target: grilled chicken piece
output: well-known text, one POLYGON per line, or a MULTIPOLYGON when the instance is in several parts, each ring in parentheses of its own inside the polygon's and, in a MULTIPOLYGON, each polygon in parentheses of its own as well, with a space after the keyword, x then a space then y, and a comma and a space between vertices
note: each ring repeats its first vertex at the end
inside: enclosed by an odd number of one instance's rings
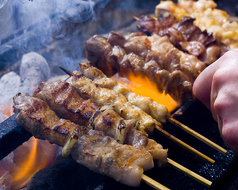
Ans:
POLYGON ((161 17, 158 19, 151 18, 148 14, 140 17, 137 26, 140 31, 145 33, 150 36, 156 34, 160 36, 168 36, 169 40, 175 47, 184 52, 188 53, 197 57, 202 61, 209 65, 212 61, 216 60, 223 54, 225 49, 223 43, 218 43, 216 39, 211 32, 210 34, 205 30, 203 31, 198 27, 194 24, 195 19, 189 16, 183 16, 179 22, 176 19, 174 15, 170 15, 166 17, 161 17), (208 56, 206 52, 207 48, 211 48, 218 49, 218 52, 212 50, 209 55, 212 59, 208 59, 207 56, 208 56))
POLYGON ((98 106, 90 99, 85 100, 81 98, 77 91, 69 83, 59 80, 58 81, 41 83, 38 88, 34 93, 34 96, 41 99, 49 104, 50 107, 59 117, 71 120, 72 121, 77 124, 86 126, 96 130, 103 131, 107 135, 114 138, 118 143, 124 144, 129 128, 134 128, 135 120, 131 121, 126 121, 122 118, 115 112, 108 107, 104 108, 98 106))
POLYGON ((91 50, 86 52, 87 56, 87 57, 92 63, 92 64, 96 66, 100 69, 104 70, 104 71, 108 76, 112 76, 113 74, 117 72, 117 66, 115 63, 113 59, 111 59, 109 55, 112 50, 112 46, 108 43, 107 39, 104 38, 98 35, 94 35, 93 37, 88 40, 85 44, 85 47, 91 50))
POLYGON ((53 82, 45 82, 39 85, 38 89, 35 91, 34 96, 39 98, 45 101, 49 104, 51 109, 57 113, 60 117, 64 118, 69 119, 75 123, 79 124, 83 123, 92 128, 96 130, 104 132, 104 134, 113 138, 118 142, 122 144, 128 144, 136 147, 150 152, 156 162, 160 166, 167 162, 167 151, 159 144, 153 140, 148 138, 141 132, 135 129, 134 128, 135 124, 135 120, 125 120, 118 115, 112 108, 108 106, 100 107, 93 103, 90 99, 86 100, 82 99, 79 95, 75 89, 66 82, 60 80, 53 82), (86 114, 87 117, 81 114, 86 111, 91 114, 86 114))
POLYGON ((128 76, 128 74, 132 72, 133 74, 137 76, 143 74, 143 70, 144 62, 142 58, 136 54, 134 53, 129 53, 124 56, 122 60, 119 64, 118 67, 120 77, 121 76, 128 76))
POLYGON ((186 17, 181 18, 181 21, 175 24, 173 27, 180 32, 186 41, 196 41, 201 43, 205 45, 206 47, 213 43, 213 44, 217 44, 216 39, 212 34, 213 33, 207 33, 207 31, 205 30, 203 31, 202 32, 200 28, 193 24, 195 20, 195 19, 189 16, 184 16, 186 17))
MULTIPOLYGON (((172 72, 176 70, 179 70, 184 63, 180 58, 181 57, 186 57, 187 61, 196 66, 196 70, 190 70, 189 76, 197 76, 197 73, 200 73, 205 67, 205 63, 201 61, 195 56, 187 54, 179 50, 170 42, 168 37, 166 36, 162 37, 158 35, 154 35, 150 36, 142 35, 141 34, 137 36, 134 34, 128 38, 124 44, 123 48, 127 54, 131 54, 132 53, 138 55, 145 63, 143 64, 144 63, 136 64, 143 66, 147 62, 152 59, 159 62, 158 63, 158 64, 161 69, 169 70, 167 71, 172 72), (145 48, 140 48, 141 44, 144 44, 145 48), (157 57, 154 55, 158 53, 157 57), (129 44, 127 48, 127 43, 129 44)), ((124 37, 119 34, 115 35, 114 33, 114 38, 115 42, 110 42, 114 44, 120 40, 117 40, 116 41, 116 36, 120 39, 124 37)), ((108 42, 113 40, 108 38, 108 42)), ((86 47, 86 48, 89 52, 91 50, 86 47)), ((98 68, 103 71, 105 70, 98 68)), ((90 58, 89 61, 91 61, 90 58)), ((189 81, 192 82, 194 81, 189 81)))
POLYGON ((82 98, 86 99, 90 99, 92 100, 98 105, 102 106, 109 105, 113 106, 115 111, 125 119, 134 119, 138 121, 138 129, 145 132, 149 134, 153 132, 156 124, 156 121, 149 115, 139 108, 129 103, 126 97, 120 93, 118 91, 105 88, 102 88, 94 83, 91 79, 88 78, 80 72, 78 71, 74 71, 71 77, 66 81, 69 82, 75 88, 82 98))
MULTIPOLYGON (((116 66, 117 69, 115 73, 111 73, 113 74, 117 73, 116 72, 121 70, 120 67, 121 64, 117 64, 120 63, 121 63, 124 58, 126 54, 125 50, 121 47, 117 45, 115 46, 113 46, 112 50, 109 56, 110 56, 111 59, 115 62, 116 66)), ((119 72, 122 73, 123 75, 123 72, 119 72)), ((110 76, 109 74, 108 76, 110 76)))
POLYGON ((80 68, 83 73, 87 77, 93 80, 93 82, 103 88, 107 88, 118 91, 120 93, 124 95, 131 104, 137 106, 150 115, 155 119, 162 123, 165 123, 170 114, 165 105, 159 104, 151 99, 151 98, 138 95, 132 92, 129 88, 122 84, 111 78, 109 78, 101 71, 95 67, 92 66, 88 63, 80 63, 80 68))
POLYGON ((167 17, 161 17, 157 20, 156 20, 149 15, 144 15, 140 17, 140 19, 137 24, 137 28, 142 32, 147 34, 148 35, 154 34, 164 35, 165 31, 169 28, 173 26, 177 22, 176 18, 172 15, 170 15, 167 17))
MULTIPOLYGON (((109 77, 118 72, 120 76, 126 77, 131 72, 137 75, 146 75, 153 82, 155 82, 160 92, 172 93, 176 91, 176 94, 169 94, 179 103, 187 100, 184 97, 188 98, 188 86, 192 86, 195 79, 198 75, 205 67, 205 63, 201 61, 195 56, 187 54, 179 50, 172 45, 167 36, 162 37, 158 35, 148 36, 141 33, 136 34, 136 33, 130 35, 128 39, 115 32, 110 32, 108 39, 108 43, 105 38, 98 36, 89 39, 86 43, 86 50, 90 56, 88 58, 91 64, 101 70, 109 77), (180 73, 185 76, 179 78, 185 79, 177 85, 180 86, 181 92, 179 93, 175 90, 167 89, 168 86, 175 86, 173 85, 169 85, 173 72, 178 70, 182 71, 180 73), (99 52, 106 53, 103 55, 94 52, 94 47, 91 49, 94 43, 102 47, 99 48, 106 50, 99 52), (100 66, 96 65, 98 64, 96 60, 100 60, 101 55, 108 58, 103 61, 110 60, 110 62, 106 62, 100 66), (108 74, 108 70, 115 71, 108 74), (110 46, 111 52, 106 48, 110 46), (182 86, 186 83, 183 90, 182 86), (186 92, 186 94, 182 93, 186 92)), ((193 98, 191 90, 189 98, 193 98)), ((194 44, 190 43, 188 47, 194 44)))
MULTIPOLYGON (((168 91, 168 84, 170 83, 171 79, 170 79, 171 77, 169 71, 165 70, 166 69, 161 70, 157 69, 158 70, 154 70, 154 72, 150 74, 154 74, 152 76, 154 77, 157 82, 156 84, 159 91, 161 94, 164 91, 167 95, 168 91)), ((178 97, 173 96, 176 97, 173 99, 178 101, 178 102, 182 99, 184 98, 182 93, 180 93, 178 97)), ((172 96, 171 93, 170 96, 172 96)), ((147 69, 146 71, 148 71, 147 69)))
POLYGON ((223 51, 224 52, 228 51, 228 48, 225 46, 221 48, 218 47, 214 45, 214 46, 212 45, 210 46, 206 49, 206 51, 202 56, 201 60, 202 60, 206 63, 210 65, 212 63, 216 61, 220 55, 223 55, 223 51))
POLYGON ((127 53, 127 54, 132 53, 133 53, 139 56, 144 60, 147 54, 151 48, 151 44, 146 35, 142 36, 141 35, 139 36, 135 36, 130 38, 126 40, 123 47, 127 53))
POLYGON ((33 95, 34 96, 41 99, 49 104, 50 108, 60 117, 71 120, 71 121, 80 125, 84 125, 88 127, 90 118, 92 118, 95 113, 100 107, 95 104, 91 99, 85 100, 81 98, 77 92, 69 83, 59 80, 58 80, 54 82, 42 82, 35 91, 33 95))
MULTIPOLYGON (((175 57, 176 58, 166 62, 169 63, 176 69, 174 70, 178 70, 178 66, 174 67, 175 64, 173 63, 171 64, 171 61, 177 61, 177 65, 178 63, 180 65, 179 70, 181 70, 183 73, 185 67, 187 68, 187 72, 183 74, 187 77, 187 81, 193 83, 195 79, 205 67, 205 63, 201 61, 196 57, 195 56, 184 53, 175 48, 169 41, 168 37, 167 36, 161 37, 157 35, 152 35, 154 36, 148 37, 152 44, 152 48, 150 48, 154 51, 158 51, 165 55, 167 58, 171 58, 171 53, 170 53, 173 49, 173 57, 175 57)), ((171 72, 175 71, 171 69, 170 72, 171 72)))
POLYGON ((192 23, 204 31, 206 30, 214 35, 221 45, 223 43, 230 49, 238 48, 238 23, 235 21, 231 21, 230 16, 228 13, 220 9, 216 8, 217 6, 216 1, 206 0, 197 0, 199 1, 191 0, 180 0, 177 4, 172 1, 162 1, 157 5, 155 9, 155 13, 157 17, 168 15, 174 15, 179 22, 184 16, 188 16, 197 19, 192 23))
POLYGON ((37 138, 45 140, 46 138, 50 142, 58 145, 63 146, 66 140, 69 136, 74 130, 76 128, 78 128, 80 134, 85 133, 89 130, 86 127, 80 126, 68 120, 60 119, 49 107, 47 103, 37 98, 31 97, 30 95, 23 93, 19 93, 13 98, 14 104, 14 112, 18 112, 16 117, 16 121, 33 135, 37 138))
MULTIPOLYGON (((178 61, 177 60, 175 61, 171 61, 173 62, 173 65, 172 65, 168 62, 168 58, 170 57, 165 57, 165 56, 162 52, 156 51, 150 50, 152 51, 149 51, 146 57, 145 62, 144 69, 145 71, 145 65, 149 62, 153 60, 154 62, 154 67, 159 70, 161 70, 165 69, 170 72, 174 70, 176 70, 180 69, 180 65, 178 61), (175 65, 174 63, 175 62, 175 65)), ((175 56, 172 56, 172 58, 175 58, 175 56)), ((171 50, 170 52, 172 52, 171 50)))
POLYGON ((173 99, 182 98, 184 98, 186 100, 191 99, 192 84, 186 80, 186 78, 184 74, 180 71, 175 71, 170 74, 170 80, 167 86, 167 93, 170 94, 173 99))
POLYGON ((132 146, 125 145, 121 145, 111 138, 107 136, 104 136, 102 132, 92 130, 87 134, 80 136, 78 141, 71 151, 71 155, 74 160, 80 164, 82 164, 92 170, 101 173, 110 177, 124 184, 131 186, 139 186, 143 172, 153 167, 153 161, 151 155, 146 151, 136 148, 132 146))
POLYGON ((113 178, 118 181, 127 185, 134 186, 139 186, 144 169, 145 170, 151 169, 154 165, 152 157, 148 152, 132 146, 120 144, 110 137, 106 136, 101 132, 92 130, 88 130, 85 126, 79 126, 69 120, 65 120, 58 117, 49 107, 47 103, 37 98, 24 94, 19 94, 14 97, 14 107, 18 114, 16 118, 17 122, 37 138, 48 140, 50 142, 63 147, 67 142, 68 136, 75 132, 76 143, 71 150, 71 156, 80 164, 82 164, 90 169, 113 178))

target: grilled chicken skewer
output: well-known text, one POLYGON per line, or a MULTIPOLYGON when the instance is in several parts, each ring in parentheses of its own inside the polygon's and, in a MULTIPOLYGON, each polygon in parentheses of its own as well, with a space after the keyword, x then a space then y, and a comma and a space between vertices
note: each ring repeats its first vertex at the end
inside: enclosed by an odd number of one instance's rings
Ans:
POLYGON ((115 90, 121 93, 125 96, 126 96, 129 102, 133 105, 137 106, 150 115, 155 119, 161 123, 166 123, 164 122, 168 121, 183 129, 184 130, 213 148, 224 154, 228 151, 226 150, 195 131, 188 127, 171 117, 170 113, 169 112, 165 106, 156 102, 152 99, 148 97, 144 97, 136 94, 130 91, 130 89, 124 85, 111 78, 109 78, 100 70, 95 67, 91 66, 90 63, 81 63, 80 66, 80 70, 81 68, 83 74, 94 81, 95 84, 101 87, 103 87, 115 90))
POLYGON ((47 102, 50 107, 59 117, 71 120, 75 123, 93 128, 94 130, 103 131, 105 135, 109 136, 113 138, 118 142, 122 144, 128 144, 141 149, 148 151, 153 157, 153 159, 158 163, 159 167, 167 162, 167 151, 159 144, 153 140, 148 138, 140 131, 134 129, 135 120, 125 120, 118 115, 115 111, 108 106, 102 107, 96 105, 91 99, 85 100, 81 98, 75 89, 69 83, 60 80, 53 82, 42 82, 34 93, 34 96, 43 100, 47 102))
POLYGON ((189 98, 193 98, 192 93, 192 83, 198 75, 205 67, 205 63, 200 61, 196 56, 190 55, 180 51, 171 44, 167 36, 161 37, 159 35, 147 36, 142 33, 133 33, 128 39, 116 32, 110 32, 108 38, 106 39, 99 35, 95 35, 86 42, 85 44, 87 52, 87 57, 91 64, 104 72, 109 77, 118 72, 120 76, 127 76, 129 72, 138 75, 140 74, 146 76, 157 85, 158 90, 161 92, 165 91, 167 93, 177 101, 180 102, 188 99, 189 98))
MULTIPOLYGON (((13 98, 14 104, 14 111, 18 113, 16 117, 16 121, 37 138, 48 140, 50 143, 54 143, 60 146, 64 146, 63 149, 70 149, 68 151, 74 160, 80 164, 82 164, 90 169, 113 178, 118 181, 127 185, 134 186, 139 186, 141 181, 142 180, 156 189, 164 190, 169 189, 143 174, 143 170, 148 170, 154 166, 152 157, 148 152, 129 145, 122 145, 116 142, 115 140, 108 136, 104 136, 103 132, 99 131, 91 130, 84 126, 77 125, 69 120, 59 118, 49 107, 47 103, 37 98, 29 96, 28 94, 23 94, 19 93, 13 98)), ((177 169, 201 183, 205 184, 206 186, 210 186, 212 182, 182 166, 170 159, 167 162, 177 169)))
POLYGON ((155 127, 155 125, 162 125, 154 119, 149 115, 139 108, 135 106, 128 102, 126 97, 117 91, 114 91, 110 89, 104 88, 102 88, 94 83, 91 79, 88 78, 80 72, 78 71, 71 72, 64 70, 72 76, 66 81, 69 83, 75 88, 82 98, 86 99, 90 99, 100 106, 106 106, 108 105, 113 106, 114 110, 125 119, 134 119, 138 121, 138 123, 137 127, 139 130, 149 134, 153 132, 155 127))
POLYGON ((136 94, 132 92, 131 91, 128 87, 120 83, 113 79, 108 77, 100 70, 95 67, 91 66, 90 63, 80 63, 80 68, 83 74, 87 77, 91 79, 97 85, 103 88, 108 88, 118 92, 124 95, 131 104, 136 106, 140 108, 155 119, 161 123, 165 123, 166 122, 168 117, 170 117, 170 113, 165 105, 159 104, 152 99, 148 97, 144 97, 136 94))
POLYGON ((154 165, 152 156, 146 151, 132 146, 119 144, 115 140, 99 131, 91 130, 84 126, 75 124, 69 120, 59 118, 49 107, 47 103, 37 98, 24 94, 19 94, 14 97, 14 110, 18 113, 16 117, 17 122, 37 138, 43 139, 60 146, 64 146, 70 138, 76 140, 70 152, 73 159, 80 164, 84 165, 90 169, 113 178, 122 183, 132 186, 139 186, 144 170, 151 169, 154 165))
POLYGON ((154 17, 148 15, 144 15, 139 18, 134 17, 138 22, 137 27, 140 31, 147 34, 147 35, 151 35, 156 34, 160 36, 167 36, 172 44, 179 49, 185 52, 193 55, 197 57, 208 65, 212 63, 216 60, 228 50, 228 47, 221 43, 217 42, 215 37, 212 33, 208 33, 206 30, 202 30, 194 24, 195 19, 189 16, 183 16, 179 22, 176 19, 174 15, 172 15, 165 17, 161 17, 158 19, 154 17))
POLYGON ((127 98, 117 91, 111 89, 103 88, 95 84, 92 80, 88 78, 80 72, 78 71, 71 72, 66 70, 62 68, 63 70, 71 76, 67 81, 73 86, 74 86, 77 91, 82 97, 88 99, 92 99, 96 103, 103 106, 109 105, 113 106, 115 111, 125 119, 132 119, 136 118, 138 125, 137 129, 149 134, 154 131, 155 127, 159 131, 164 135, 188 150, 194 154, 205 160, 210 163, 214 163, 215 161, 198 151, 192 147, 173 136, 162 129, 162 124, 154 119, 148 114, 146 113, 138 107, 133 105, 128 102, 127 98), (149 130, 145 127, 149 127, 149 130), (149 120, 151 122, 148 122, 148 118, 149 120), (143 123, 143 126, 140 124, 143 123))
POLYGON ((209 1, 199 0, 197 1, 193 0, 188 2, 187 0, 182 0, 177 3, 170 1, 162 1, 156 6, 155 11, 156 17, 160 17, 166 15, 174 15, 179 22, 185 15, 191 16, 191 17, 197 19, 194 21, 194 25, 200 28, 202 31, 206 30, 214 35, 220 43, 224 43, 225 44, 232 49, 238 48, 238 25, 236 21, 232 21, 232 17, 226 12, 224 10, 218 9, 216 1, 209 1))

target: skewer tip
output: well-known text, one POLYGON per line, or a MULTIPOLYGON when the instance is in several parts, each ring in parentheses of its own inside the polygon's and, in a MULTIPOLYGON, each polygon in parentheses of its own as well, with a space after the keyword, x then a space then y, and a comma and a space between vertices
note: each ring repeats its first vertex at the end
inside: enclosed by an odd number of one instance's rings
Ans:
POLYGON ((212 184, 213 183, 209 180, 201 176, 194 172, 179 164, 171 159, 168 158, 168 163, 176 169, 187 175, 200 183, 208 187, 210 187, 212 184))
POLYGON ((223 154, 226 154, 227 152, 227 150, 223 148, 207 138, 200 134, 195 131, 182 123, 178 121, 172 117, 168 117, 168 121, 173 124, 179 127, 188 133, 192 135, 196 138, 200 140, 216 150, 223 154))
POLYGON ((70 76, 73 76, 74 75, 73 72, 72 72, 61 67, 59 68, 64 71, 64 72, 70 76))
POLYGON ((164 130, 161 127, 157 126, 156 127, 156 128, 158 131, 159 132, 176 143, 189 151, 202 159, 210 163, 210 164, 214 164, 215 162, 215 160, 214 160, 197 150, 186 143, 182 141, 176 137, 164 130))
POLYGON ((151 18, 155 20, 157 20, 159 19, 151 15, 149 15, 150 17, 151 18))
POLYGON ((134 19, 138 21, 141 19, 135 16, 133 16, 134 19))
POLYGON ((142 177, 142 181, 143 181, 150 186, 157 190, 170 190, 170 189, 164 186, 151 178, 143 174, 142 177))

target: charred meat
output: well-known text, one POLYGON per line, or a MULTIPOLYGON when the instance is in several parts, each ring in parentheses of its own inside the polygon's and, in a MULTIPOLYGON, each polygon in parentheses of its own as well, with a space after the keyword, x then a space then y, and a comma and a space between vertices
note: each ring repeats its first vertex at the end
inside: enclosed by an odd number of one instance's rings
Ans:
POLYGON ((126 77, 129 73, 133 73, 135 75, 145 75, 157 85, 159 91, 168 93, 178 102, 188 98, 193 98, 192 93, 192 83, 198 75, 205 67, 205 63, 201 61, 195 56, 187 54, 179 50, 172 45, 167 36, 160 37, 159 35, 147 36, 141 33, 133 34, 127 39, 126 39, 121 35, 115 32, 110 32, 108 40, 97 35, 89 39, 86 43, 86 51, 94 58, 88 57, 90 63, 100 69, 109 77, 118 72, 122 76, 126 77), (106 42, 108 47, 113 51, 104 51, 105 54, 100 54, 89 48, 95 44, 101 44, 101 49, 106 42), (168 89, 175 86, 174 75, 180 75, 179 80, 176 80, 176 85, 180 87, 176 89, 168 89), (107 57, 110 62, 98 62, 94 60, 101 60, 101 56, 107 57), (118 43, 122 38, 124 38, 123 43, 118 43), (108 72, 110 70, 115 72, 108 72), (102 40, 105 43, 101 43, 102 40))
POLYGON ((148 15, 140 16, 137 26, 139 30, 147 34, 147 35, 151 35, 156 34, 160 36, 168 36, 170 42, 177 48, 185 52, 197 57, 208 65, 212 63, 216 60, 228 50, 228 47, 225 46, 225 44, 218 42, 213 33, 209 33, 205 30, 203 31, 198 27, 194 24, 195 19, 189 16, 183 16, 179 22, 176 19, 174 15, 170 15, 166 17, 161 17, 158 19, 153 18, 148 15), (212 49, 217 51, 212 51, 213 55, 208 51, 212 49))
POLYGON ((146 151, 132 146, 120 144, 110 137, 105 135, 101 132, 93 130, 89 130, 87 127, 75 124, 69 120, 59 118, 49 107, 47 103, 37 98, 24 94, 19 94, 14 97, 14 105, 15 111, 19 113, 16 118, 16 121, 34 135, 36 138, 45 139, 52 143, 58 144, 60 146, 65 146, 70 135, 74 133, 74 138, 76 138, 76 142, 70 152, 71 156, 80 164, 82 164, 90 169, 113 178, 122 183, 132 186, 139 186, 141 179, 144 170, 150 169, 154 166, 152 156, 146 151))
POLYGON ((77 124, 84 125, 95 130, 104 132, 104 134, 113 138, 118 142, 122 144, 128 144, 133 146, 150 152, 154 159, 159 165, 163 165, 167 160, 167 150, 163 149, 162 146, 153 140, 148 138, 140 131, 134 129, 136 122, 135 120, 125 120, 116 113, 111 106, 105 106, 101 107, 96 105, 91 99, 85 100, 78 94, 74 87, 73 87, 68 83, 60 80, 53 82, 46 82, 42 83, 34 93, 34 96, 39 98, 47 102, 52 110, 56 112, 58 116, 72 121, 77 124))
POLYGON ((103 88, 94 83, 95 82, 85 76, 85 75, 78 71, 74 71, 71 77, 66 81, 69 83, 75 88, 82 98, 86 99, 90 99, 96 103, 97 105, 104 106, 108 106, 108 105, 112 106, 117 113, 122 117, 125 119, 134 119, 138 121, 138 129, 147 133, 149 133, 153 132, 156 124, 156 120, 153 119, 153 118, 138 107, 134 106, 129 102, 128 101, 126 97, 120 93, 118 91, 106 88, 103 88))

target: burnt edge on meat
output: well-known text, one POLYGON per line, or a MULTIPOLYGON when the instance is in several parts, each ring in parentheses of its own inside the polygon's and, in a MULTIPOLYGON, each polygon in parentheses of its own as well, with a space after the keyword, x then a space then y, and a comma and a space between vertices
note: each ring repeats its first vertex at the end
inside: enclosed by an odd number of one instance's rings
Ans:
MULTIPOLYGON (((67 82, 58 80, 53 82, 44 82, 39 85, 38 89, 34 92, 34 96, 43 100, 47 102, 52 110, 55 111, 58 116, 63 118, 68 119, 80 125, 84 125, 95 130, 102 131, 104 132, 104 134, 113 138, 118 142, 122 144, 126 144, 131 145, 144 150, 149 151, 158 165, 160 166, 164 165, 167 161, 167 151, 159 144, 153 140, 148 138, 144 134, 143 132, 134 129, 136 122, 135 120, 126 120, 113 110, 113 107, 106 105, 102 107, 97 105, 90 99, 83 99, 78 93, 76 89, 67 82), (86 119, 79 113, 86 113, 90 112, 91 113, 90 117, 86 119)), ((75 76, 76 80, 81 80, 92 86, 89 79, 81 77, 77 78, 81 74, 79 73, 75 76)), ((163 111, 159 111, 160 115, 162 115, 163 111)), ((160 108, 164 108, 164 106, 160 106, 160 108)), ((103 98, 98 96, 98 99, 103 98)), ((87 92, 86 88, 84 92, 87 92)), ((108 93, 111 91, 107 91, 108 93)))
POLYGON ((185 16, 181 18, 181 21, 177 21, 174 15, 170 15, 166 17, 162 17, 155 19, 148 15, 142 15, 139 20, 137 24, 137 28, 142 32, 143 32, 149 36, 155 34, 162 36, 168 36, 171 43, 177 48, 185 52, 193 55, 198 57, 202 61, 208 65, 212 63, 229 50, 228 46, 218 41, 212 33, 208 33, 205 29, 203 32, 200 28, 193 24, 195 19, 189 16, 185 16))
POLYGON ((89 130, 86 126, 78 125, 68 120, 60 118, 51 110, 46 102, 40 99, 24 93, 19 93, 13 98, 14 104, 14 111, 18 113, 16 119, 16 121, 37 138, 48 140, 50 142, 62 146, 66 144, 70 135, 73 134, 73 138, 77 140, 70 152, 70 154, 74 160, 80 164, 82 164, 92 170, 108 176, 122 183, 132 186, 139 186, 141 179, 144 170, 150 169, 154 166, 153 159, 150 153, 144 150, 128 145, 124 145, 120 144, 110 137, 105 135, 102 131, 89 130))
POLYGON ((183 104, 190 99, 194 99, 192 91, 192 86, 195 79, 206 66, 212 63, 227 51, 230 49, 222 43, 219 43, 214 36, 206 31, 201 31, 198 27, 193 24, 194 19, 188 16, 183 17, 179 23, 173 15, 166 17, 156 19, 148 15, 143 15, 138 22, 137 27, 142 32, 132 33, 127 38, 114 31, 110 32, 107 38, 97 35, 95 35, 85 43, 87 57, 91 64, 101 70, 105 74, 110 77, 117 73, 121 76, 126 77, 130 74, 146 76, 157 85, 159 92, 164 92, 168 94, 176 101, 183 104), (160 41, 167 40, 171 43, 170 48, 165 52, 158 51, 158 48, 152 48, 158 43, 155 39, 160 41))
POLYGON ((131 73, 136 76, 140 75, 148 77, 151 81, 155 83, 159 92, 164 92, 170 94, 173 99, 179 102, 183 102, 188 99, 193 99, 192 88, 192 83, 201 71, 205 68, 205 64, 199 60, 194 56, 180 52, 170 43, 166 37, 155 36, 149 37, 141 33, 137 33, 131 34, 130 38, 126 40, 125 37, 115 32, 109 32, 108 40, 96 34, 85 43, 87 53, 87 57, 91 64, 99 69, 109 77, 113 76, 117 71, 120 76, 127 77, 127 75, 131 73), (157 49, 158 43, 167 44, 168 52, 164 53, 153 50, 150 48, 157 49), (189 66, 187 59, 191 60, 192 63, 189 66), (123 47, 114 44, 123 44, 123 47), (120 41, 124 37, 123 43, 120 41))

